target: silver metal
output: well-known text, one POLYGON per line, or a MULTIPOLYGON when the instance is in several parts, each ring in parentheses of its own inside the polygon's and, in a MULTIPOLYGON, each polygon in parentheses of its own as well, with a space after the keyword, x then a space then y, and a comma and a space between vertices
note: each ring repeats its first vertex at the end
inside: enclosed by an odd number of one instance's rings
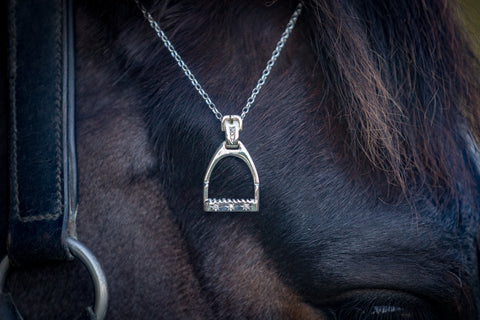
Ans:
POLYGON ((260 184, 258 174, 252 159, 247 150, 241 142, 242 141, 237 141, 239 147, 235 149, 231 148, 227 148, 227 143, 225 140, 220 146, 215 153, 210 162, 205 175, 203 193, 204 211, 209 212, 257 212, 259 208, 259 186, 260 184), (213 199, 208 197, 210 177, 216 165, 224 158, 230 156, 239 158, 245 162, 249 168, 253 177, 254 189, 254 199, 213 199))
MULTIPOLYGON (((167 49, 188 78, 191 82, 193 86, 205 101, 209 108, 218 120, 222 120, 223 116, 191 71, 176 50, 166 35, 152 16, 138 0, 134 0, 148 22, 152 29, 154 29, 157 35, 162 41, 167 49)), ((250 110, 260 90, 265 83, 276 61, 289 37, 302 10, 302 4, 299 2, 284 31, 264 69, 261 76, 257 82, 256 86, 252 91, 251 95, 247 100, 246 105, 242 108, 242 112, 240 116, 242 121, 250 110)))
MULTIPOLYGON (((93 311, 96 316, 95 320, 104 320, 108 306, 108 292, 106 279, 102 269, 98 261, 91 251, 84 245, 78 241, 72 238, 68 238, 67 241, 68 246, 73 255, 81 261, 87 268, 94 284, 95 292, 95 302, 93 311)), ((0 264, 0 293, 3 293, 3 288, 4 288, 10 265, 8 256, 5 256, 0 264)))
POLYGON ((222 117, 221 125, 221 129, 225 132, 225 140, 227 149, 237 149, 238 147, 239 132, 243 127, 243 122, 240 116, 236 115, 230 116, 231 115, 222 117))
POLYGON ((3 289, 5 286, 6 279, 8 274, 9 266, 10 268, 10 263, 7 255, 2 260, 0 264, 0 293, 4 293, 3 290, 3 289))
POLYGON ((80 242, 72 238, 68 238, 67 243, 73 255, 81 261, 86 267, 89 272, 94 284, 95 292, 95 297, 94 312, 96 316, 96 320, 104 320, 108 306, 108 290, 106 278, 99 262, 90 250, 80 242))

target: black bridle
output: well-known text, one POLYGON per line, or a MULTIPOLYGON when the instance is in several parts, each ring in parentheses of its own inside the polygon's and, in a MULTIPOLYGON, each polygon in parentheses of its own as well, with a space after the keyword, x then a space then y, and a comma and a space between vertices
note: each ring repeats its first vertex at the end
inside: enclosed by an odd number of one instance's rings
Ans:
MULTIPOLYGON (((4 258, 0 266, 0 290, 2 290, 9 266, 23 267, 47 262, 71 260, 76 256, 85 264, 91 275, 96 288, 95 308, 89 308, 81 318, 92 319, 103 319, 107 306, 106 281, 99 263, 91 252, 76 239, 77 185, 77 173, 75 131, 75 104, 74 35, 73 6, 70 0, 51 0, 47 1, 25 0, 20 1, 10 0, 8 14, 9 56, 10 164, 10 206, 7 248, 9 258, 4 258)), ((0 291, 0 319, 22 319, 10 295, 0 291)))

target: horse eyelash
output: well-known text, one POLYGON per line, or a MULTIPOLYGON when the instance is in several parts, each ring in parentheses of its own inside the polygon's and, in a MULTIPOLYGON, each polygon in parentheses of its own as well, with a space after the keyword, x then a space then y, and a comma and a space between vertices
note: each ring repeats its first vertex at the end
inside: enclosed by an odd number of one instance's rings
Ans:
POLYGON ((430 313, 416 306, 403 305, 402 303, 396 302, 387 302, 379 303, 379 301, 373 301, 357 300, 344 303, 331 311, 332 320, 355 320, 359 319, 370 320, 437 320, 439 319, 430 313))

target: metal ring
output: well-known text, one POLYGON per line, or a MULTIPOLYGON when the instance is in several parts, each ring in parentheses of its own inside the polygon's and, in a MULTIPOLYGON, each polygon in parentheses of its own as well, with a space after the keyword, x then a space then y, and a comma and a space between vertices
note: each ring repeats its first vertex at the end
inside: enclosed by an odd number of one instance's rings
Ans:
POLYGON ((96 316, 96 320, 104 320, 108 306, 108 291, 106 278, 99 262, 90 250, 80 242, 70 237, 67 239, 67 243, 73 255, 79 259, 85 265, 89 272, 95 287, 95 299, 94 312, 96 316))
MULTIPOLYGON (((67 238, 67 244, 73 255, 83 263, 89 272, 95 288, 95 302, 93 311, 96 317, 96 320, 104 320, 108 306, 108 291, 106 279, 102 269, 98 261, 91 251, 84 245, 80 242, 72 238, 67 238)), ((0 293, 3 293, 3 289, 5 284, 10 264, 9 261, 8 256, 5 256, 0 264, 0 293)))
POLYGON ((8 272, 10 263, 9 262, 8 256, 5 256, 1 262, 0 265, 0 293, 3 293, 3 288, 4 288, 8 272))

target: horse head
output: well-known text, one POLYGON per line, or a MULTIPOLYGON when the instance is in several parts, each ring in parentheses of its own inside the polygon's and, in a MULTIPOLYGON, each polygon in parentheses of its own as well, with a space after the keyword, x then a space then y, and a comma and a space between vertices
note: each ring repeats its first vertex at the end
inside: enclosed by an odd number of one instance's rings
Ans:
MULTIPOLYGON (((304 11, 250 112, 245 116, 240 138, 254 161, 260 180, 260 211, 244 213, 203 212, 202 195, 203 179, 211 157, 224 138, 221 126, 145 20, 134 2, 86 1, 76 5, 77 88, 77 139, 79 163, 79 187, 78 234, 102 262, 111 288, 110 317, 114 319, 159 317, 165 319, 474 319, 479 318, 480 290, 477 255, 480 175, 474 146, 480 125, 478 75, 478 63, 469 49, 451 5, 445 1, 304 1, 304 11)), ((288 1, 230 3, 219 1, 144 3, 223 114, 239 115, 296 4, 288 1)), ((209 193, 218 197, 250 198, 254 191, 249 167, 232 157, 221 160, 212 172, 209 193)), ((44 270, 13 273, 9 282, 20 309, 30 316, 52 313, 46 306, 32 307, 36 298, 46 291, 58 296, 66 295, 63 287, 31 285, 41 271, 52 281, 60 276, 44 270)), ((72 271, 67 267, 58 267, 62 276, 72 271)), ((84 294, 89 288, 79 288, 77 294, 84 294)), ((70 301, 65 310, 77 304, 70 301)))

